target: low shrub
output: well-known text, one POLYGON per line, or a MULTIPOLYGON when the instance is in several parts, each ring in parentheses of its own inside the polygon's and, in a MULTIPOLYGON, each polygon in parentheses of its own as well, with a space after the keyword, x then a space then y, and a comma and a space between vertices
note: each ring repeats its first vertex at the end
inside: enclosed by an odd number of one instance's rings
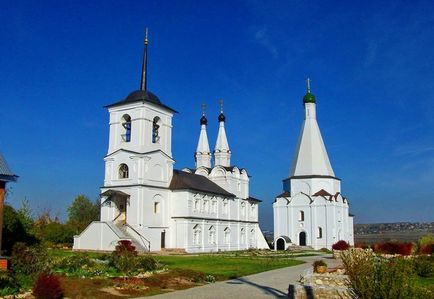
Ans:
POLYGON ((119 242, 115 249, 111 256, 111 264, 126 276, 132 276, 137 267, 138 260, 137 258, 137 252, 135 247, 131 241, 126 240, 117 241, 119 242))
POLYGON ((432 254, 430 255, 434 254, 434 244, 427 244, 420 246, 418 253, 421 254, 432 254))
POLYGON ((0 271, 0 297, 1 297, 14 294, 19 291, 19 285, 16 280, 15 278, 10 271, 0 271))
POLYGON ((78 233, 72 226, 68 224, 64 224, 57 222, 50 222, 43 227, 41 231, 41 238, 45 241, 49 242, 53 244, 73 244, 73 236, 78 233))
POLYGON ((144 255, 146 256, 138 256, 137 259, 137 268, 144 271, 152 271, 157 269, 159 265, 157 260, 153 257, 149 255, 144 255))
POLYGON ((414 269, 417 275, 421 277, 434 277, 434 257, 432 256, 417 256, 419 257, 413 259, 413 261, 414 269))
POLYGON ((349 249, 350 246, 349 243, 343 240, 341 240, 332 245, 332 249, 335 250, 345 250, 349 249))
POLYGON ((411 260, 405 259, 400 257, 398 258, 388 259, 377 256, 370 250, 360 250, 352 249, 341 254, 341 255, 349 280, 349 287, 353 297, 361 299, 368 299, 425 298, 425 291, 416 287, 415 280, 414 269, 411 260))
POLYGON ((430 233, 429 234, 422 236, 419 241, 419 246, 421 247, 425 245, 427 245, 434 244, 434 234, 430 233))
POLYGON ((321 266, 327 266, 327 264, 322 260, 318 260, 313 262, 313 267, 315 268, 321 266))
POLYGON ((12 249, 11 262, 11 267, 14 273, 28 275, 35 277, 42 272, 51 270, 51 264, 48 258, 47 252, 45 248, 41 246, 27 246, 26 244, 18 242, 14 245, 12 249))
POLYGON ((368 249, 369 247, 369 246, 362 242, 356 242, 354 245, 355 248, 368 249))
POLYGON ((38 278, 34 286, 33 290, 33 294, 36 299, 56 299, 63 298, 63 291, 58 277, 52 274, 48 274, 42 273, 38 278))
POLYGON ((381 243, 375 244, 373 248, 375 252, 386 254, 396 254, 407 255, 411 255, 412 251, 413 251, 414 245, 413 243, 400 243, 384 242, 386 243, 381 243))
POLYGON ((326 248, 321 248, 320 251, 326 253, 332 253, 332 251, 326 248))

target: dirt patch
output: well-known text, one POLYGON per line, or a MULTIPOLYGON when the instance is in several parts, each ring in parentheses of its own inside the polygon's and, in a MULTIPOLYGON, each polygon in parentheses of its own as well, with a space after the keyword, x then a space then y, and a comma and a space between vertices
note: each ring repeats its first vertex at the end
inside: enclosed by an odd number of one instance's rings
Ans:
POLYGON ((175 270, 157 274, 144 278, 94 278, 81 278, 61 277, 61 283, 64 290, 65 297, 74 298, 116 299, 155 295, 155 294, 164 293, 176 290, 186 289, 195 286, 204 284, 206 276, 204 273, 190 270, 175 270))

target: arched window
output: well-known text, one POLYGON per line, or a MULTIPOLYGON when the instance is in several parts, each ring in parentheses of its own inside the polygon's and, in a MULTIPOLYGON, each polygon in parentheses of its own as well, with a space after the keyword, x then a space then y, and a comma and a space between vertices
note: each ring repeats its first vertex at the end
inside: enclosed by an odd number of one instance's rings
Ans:
POLYGON ((198 245, 200 245, 202 240, 201 235, 201 229, 199 224, 198 224, 193 227, 193 244, 198 245))
POLYGON ((194 209, 195 211, 199 211, 200 207, 200 199, 195 199, 194 205, 194 209))
POLYGON ((224 240, 225 244, 230 244, 230 228, 228 227, 227 226, 224 230, 224 240))
POLYGON ((159 117, 155 117, 153 120, 152 129, 152 143, 158 143, 160 138, 159 133, 160 124, 161 122, 159 117))
POLYGON ((317 238, 320 239, 322 238, 322 228, 320 227, 318 227, 317 234, 317 238))
POLYGON ((208 213, 209 211, 209 200, 205 199, 203 202, 203 212, 208 213))
POLYGON ((121 164, 119 167, 119 178, 121 179, 125 179, 129 177, 129 170, 127 165, 125 164, 121 164))
POLYGON ((246 242, 246 232, 244 228, 241 228, 240 237, 241 235, 241 244, 245 244, 246 242))
POLYGON ((122 135, 122 139, 126 142, 130 142, 131 140, 131 118, 129 115, 125 114, 122 118, 122 125, 124 129, 124 131, 122 135))
POLYGON ((228 200, 226 199, 224 199, 223 204, 223 213, 226 214, 228 213, 228 200))
POLYGON ((209 229, 209 244, 216 244, 216 230, 214 226, 211 226, 209 229))
POLYGON ((304 221, 305 219, 304 215, 304 211, 299 211, 299 221, 304 221))
POLYGON ((242 202, 241 205, 241 216, 245 216, 246 212, 246 206, 245 202, 242 202))

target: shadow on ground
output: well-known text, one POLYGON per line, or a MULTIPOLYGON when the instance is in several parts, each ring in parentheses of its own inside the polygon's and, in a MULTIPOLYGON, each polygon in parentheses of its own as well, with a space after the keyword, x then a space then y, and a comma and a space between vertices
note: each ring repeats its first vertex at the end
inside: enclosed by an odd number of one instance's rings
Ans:
POLYGON ((262 290, 265 293, 273 296, 276 298, 287 298, 287 294, 277 289, 270 287, 258 284, 250 281, 244 278, 239 278, 228 282, 226 283, 231 284, 247 284, 255 287, 262 290))

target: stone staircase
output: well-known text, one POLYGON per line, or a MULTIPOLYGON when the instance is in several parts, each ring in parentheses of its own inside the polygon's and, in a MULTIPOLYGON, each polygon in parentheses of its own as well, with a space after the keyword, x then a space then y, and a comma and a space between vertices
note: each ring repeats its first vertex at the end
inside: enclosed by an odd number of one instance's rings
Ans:
POLYGON ((128 233, 128 228, 130 228, 131 230, 135 230, 127 224, 124 224, 119 222, 117 223, 111 222, 107 222, 107 223, 111 228, 119 237, 120 240, 128 240, 132 242, 138 252, 149 252, 150 250, 150 245, 146 246, 144 241, 145 239, 147 241, 144 237, 140 235, 141 234, 137 232, 135 233, 144 239, 144 240, 137 240, 137 238, 133 236, 129 231, 128 233))

